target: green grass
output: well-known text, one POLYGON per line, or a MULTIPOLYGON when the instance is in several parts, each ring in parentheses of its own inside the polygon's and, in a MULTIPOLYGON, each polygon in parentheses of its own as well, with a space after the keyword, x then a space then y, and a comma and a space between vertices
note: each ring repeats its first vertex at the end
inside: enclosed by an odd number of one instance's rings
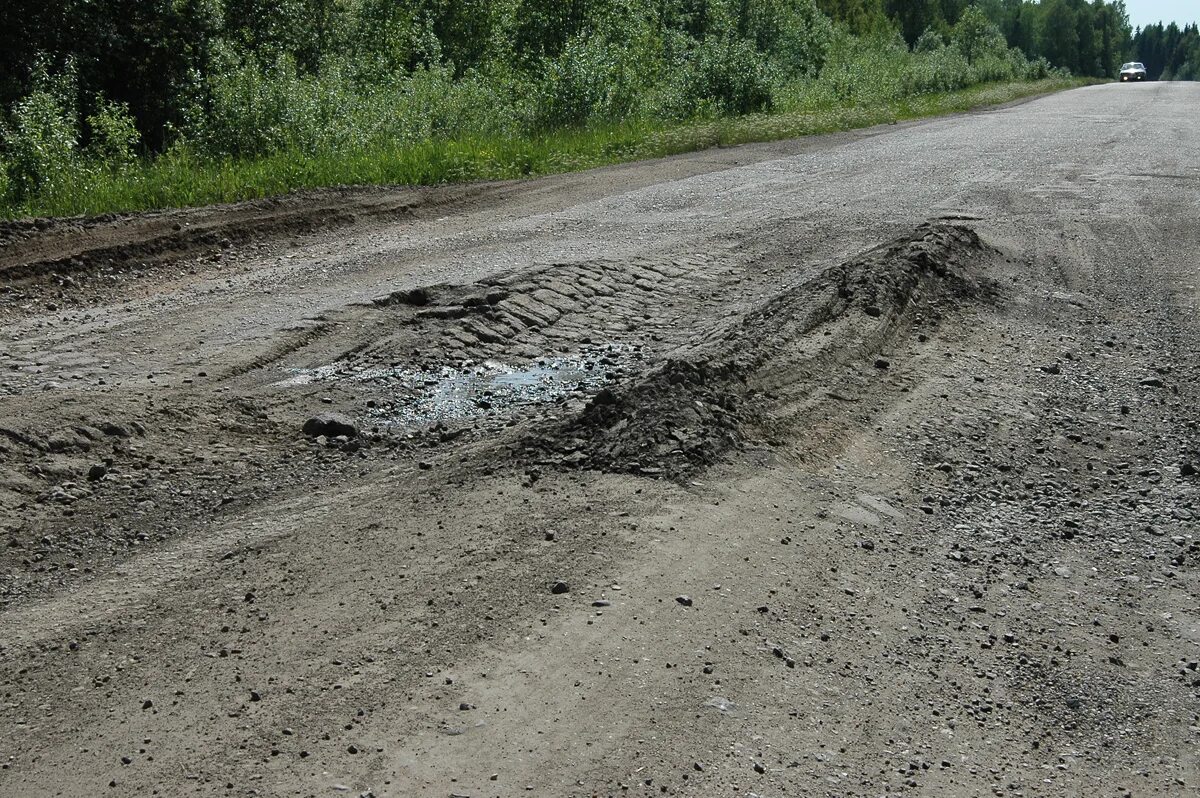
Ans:
POLYGON ((1041 81, 988 84, 952 92, 924 95, 871 105, 831 106, 676 125, 640 120, 526 138, 471 138, 312 156, 288 152, 260 158, 212 162, 181 152, 140 163, 119 172, 79 173, 52 194, 39 196, 18 208, 0 205, 0 218, 31 216, 70 216, 205 205, 278 195, 297 190, 342 185, 428 185, 466 181, 506 179, 575 171, 605 165, 751 142, 770 141, 840 131, 957 112, 1085 85, 1094 81, 1054 77, 1041 81))

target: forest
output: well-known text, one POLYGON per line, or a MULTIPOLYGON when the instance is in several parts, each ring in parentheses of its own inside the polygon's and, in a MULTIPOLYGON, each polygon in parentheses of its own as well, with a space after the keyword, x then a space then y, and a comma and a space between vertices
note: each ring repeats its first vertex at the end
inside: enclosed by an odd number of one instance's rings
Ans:
POLYGON ((1194 22, 1181 29, 1174 23, 1167 24, 1157 23, 1138 30, 1134 33, 1132 51, 1135 58, 1146 66, 1149 78, 1156 80, 1181 80, 1194 81, 1200 79, 1200 28, 1194 22))
MULTIPOLYGON (((532 163, 526 155, 488 169, 473 166, 485 152, 504 153, 515 141, 575 143, 617 151, 625 140, 697 121, 878 106, 996 83, 1036 81, 1068 75, 1110 79, 1135 46, 1124 3, 1080 0, 747 0, 8 0, 0 6, 0 214, 79 212, 234 198, 307 185, 411 179, 419 182, 528 173, 573 165, 532 163), (387 160, 422 161, 420 169, 379 171, 387 160), (201 188, 215 180, 240 187, 201 188)), ((1166 75, 1191 75, 1195 27, 1139 32, 1166 75)))

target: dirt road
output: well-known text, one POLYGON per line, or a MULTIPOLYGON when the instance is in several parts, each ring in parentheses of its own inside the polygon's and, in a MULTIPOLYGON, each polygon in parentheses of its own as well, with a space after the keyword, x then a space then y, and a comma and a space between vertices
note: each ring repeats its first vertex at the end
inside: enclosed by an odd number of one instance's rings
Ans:
POLYGON ((1195 795, 1200 788, 1200 505, 1200 324, 1200 85, 1099 86, 971 115, 794 142, 745 147, 521 183, 419 191, 345 190, 228 208, 0 227, 0 796, 560 796, 1195 795))

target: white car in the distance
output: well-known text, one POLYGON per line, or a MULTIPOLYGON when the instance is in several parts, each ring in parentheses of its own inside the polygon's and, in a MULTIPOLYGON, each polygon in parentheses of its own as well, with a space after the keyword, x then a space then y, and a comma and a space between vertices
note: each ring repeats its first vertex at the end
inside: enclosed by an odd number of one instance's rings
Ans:
POLYGON ((1121 65, 1120 76, 1120 82, 1143 81, 1147 79, 1147 75, 1145 67, 1141 62, 1130 62, 1121 65))

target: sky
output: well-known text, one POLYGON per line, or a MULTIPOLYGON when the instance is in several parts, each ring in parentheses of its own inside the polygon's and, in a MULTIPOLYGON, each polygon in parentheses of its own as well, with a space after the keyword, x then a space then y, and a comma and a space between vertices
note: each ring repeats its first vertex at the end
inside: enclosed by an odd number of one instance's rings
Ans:
POLYGON ((1165 24, 1175 21, 1181 26, 1193 22, 1200 21, 1200 5, 1194 0, 1125 0, 1132 26, 1141 27, 1161 21, 1165 24))

